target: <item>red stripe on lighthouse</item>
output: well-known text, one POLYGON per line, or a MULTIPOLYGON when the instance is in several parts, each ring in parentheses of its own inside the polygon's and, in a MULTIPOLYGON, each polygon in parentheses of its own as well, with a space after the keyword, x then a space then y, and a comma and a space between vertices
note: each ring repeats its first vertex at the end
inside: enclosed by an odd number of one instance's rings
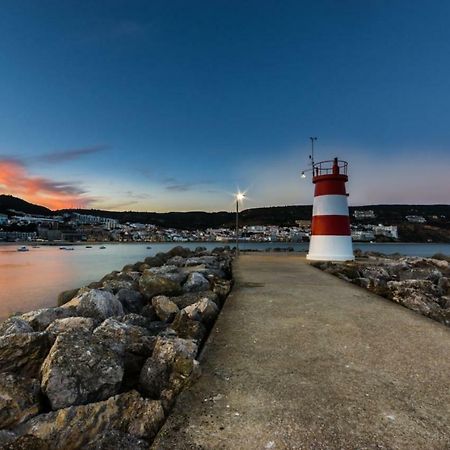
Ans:
POLYGON ((313 216, 311 229, 312 235, 325 235, 346 236, 351 236, 350 227, 350 221, 348 216, 334 215, 319 215, 317 216, 313 216))
POLYGON ((316 181, 315 187, 315 191, 314 196, 330 195, 342 195, 346 196, 345 184, 342 180, 338 179, 330 179, 326 180, 320 180, 320 182, 316 181))

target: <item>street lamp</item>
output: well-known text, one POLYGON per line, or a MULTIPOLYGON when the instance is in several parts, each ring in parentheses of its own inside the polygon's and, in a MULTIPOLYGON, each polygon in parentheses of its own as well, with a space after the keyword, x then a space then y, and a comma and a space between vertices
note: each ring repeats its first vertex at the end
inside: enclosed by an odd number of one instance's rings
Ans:
POLYGON ((311 168, 309 169, 303 170, 301 173, 301 177, 302 179, 306 178, 306 176, 305 172, 313 172, 313 176, 314 174, 314 166, 315 162, 314 157, 314 142, 319 138, 315 137, 310 137, 311 145, 311 155, 310 153, 309 158, 311 161, 311 168))
POLYGON ((238 256, 239 252, 239 202, 241 202, 246 198, 245 193, 243 193, 239 191, 239 192, 235 194, 236 204, 236 228, 235 232, 236 238, 236 253, 238 256))

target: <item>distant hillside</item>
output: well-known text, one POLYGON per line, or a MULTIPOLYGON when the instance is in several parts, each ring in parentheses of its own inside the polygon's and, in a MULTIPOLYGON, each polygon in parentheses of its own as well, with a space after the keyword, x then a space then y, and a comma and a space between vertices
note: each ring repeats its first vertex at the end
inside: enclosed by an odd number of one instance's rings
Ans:
MULTIPOLYGON (((29 203, 21 199, 7 195, 0 195, 0 213, 7 214, 11 209, 29 214, 42 215, 46 216, 57 213, 74 212, 112 218, 116 219, 122 223, 129 222, 148 223, 168 228, 189 229, 203 229, 211 227, 233 227, 235 222, 235 213, 223 211, 219 212, 204 212, 200 211, 159 213, 155 212, 142 212, 124 211, 120 212, 91 209, 87 210, 75 209, 52 212, 47 208, 29 203)), ((351 215, 355 209, 362 210, 373 210, 376 215, 375 219, 356 220, 352 217, 351 222, 371 223, 398 224, 405 223, 405 215, 417 215, 426 217, 427 225, 450 231, 450 205, 367 205, 349 208, 351 215)), ((293 206, 286 206, 255 208, 243 210, 240 214, 240 225, 267 225, 294 226, 296 220, 311 220, 312 205, 295 205, 293 206)), ((409 226, 407 233, 411 233, 409 226)))
POLYGON ((51 210, 42 206, 32 204, 14 196, 1 194, 0 197, 0 214, 12 214, 12 211, 21 212, 26 214, 35 215, 41 215, 46 216, 54 214, 51 210))

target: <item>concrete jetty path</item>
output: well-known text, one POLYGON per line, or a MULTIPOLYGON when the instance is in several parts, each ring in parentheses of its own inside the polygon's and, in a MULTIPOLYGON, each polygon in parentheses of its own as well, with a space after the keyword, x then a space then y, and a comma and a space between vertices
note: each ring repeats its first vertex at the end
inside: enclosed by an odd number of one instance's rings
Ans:
POLYGON ((282 254, 242 254, 234 266, 236 285, 221 314, 201 355, 203 375, 195 385, 180 396, 174 409, 153 445, 153 449, 234 449, 403 449, 414 450, 450 448, 450 330, 442 325, 368 292, 309 266, 302 256, 282 254))

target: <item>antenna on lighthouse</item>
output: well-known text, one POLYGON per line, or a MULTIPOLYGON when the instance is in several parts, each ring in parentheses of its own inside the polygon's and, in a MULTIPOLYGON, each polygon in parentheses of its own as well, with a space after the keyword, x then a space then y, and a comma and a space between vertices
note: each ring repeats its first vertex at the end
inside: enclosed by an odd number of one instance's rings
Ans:
POLYGON ((314 142, 317 141, 318 138, 316 137, 310 137, 311 143, 311 153, 309 157, 311 161, 312 169, 314 166, 314 142))

